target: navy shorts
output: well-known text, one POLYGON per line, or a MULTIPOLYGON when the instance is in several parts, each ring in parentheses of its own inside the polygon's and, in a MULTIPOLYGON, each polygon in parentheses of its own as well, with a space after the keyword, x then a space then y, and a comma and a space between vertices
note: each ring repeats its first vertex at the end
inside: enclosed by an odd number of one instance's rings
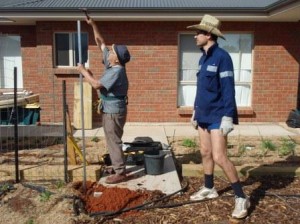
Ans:
POLYGON ((221 124, 222 123, 198 123, 199 126, 203 129, 207 129, 209 131, 215 129, 219 129, 221 124))

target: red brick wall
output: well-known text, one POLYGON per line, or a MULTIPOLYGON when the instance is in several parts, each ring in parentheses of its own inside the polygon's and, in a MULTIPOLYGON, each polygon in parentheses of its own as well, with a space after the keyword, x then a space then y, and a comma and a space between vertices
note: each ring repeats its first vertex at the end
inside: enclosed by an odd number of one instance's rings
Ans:
MULTIPOLYGON (((179 32, 187 32, 186 26, 194 23, 192 22, 99 22, 99 26, 108 45, 114 43, 127 44, 132 56, 132 60, 127 66, 128 77, 130 82, 129 95, 128 122, 181 122, 189 120, 191 108, 177 109, 178 36, 179 32)), ((222 26, 222 32, 251 32, 254 36, 253 65, 253 85, 252 108, 240 108, 240 121, 274 122, 285 121, 290 110, 296 108, 299 76, 300 48, 298 42, 300 35, 300 23, 254 23, 246 22, 242 23, 224 22, 222 26)), ((67 100, 71 117, 73 113, 73 100, 74 82, 80 79, 75 69, 53 69, 53 33, 57 31, 67 31, 76 32, 77 26, 76 22, 38 22, 36 26, 21 27, 17 26, 0 26, 0 32, 4 33, 19 34, 22 38, 22 47, 24 84, 24 88, 40 94, 41 114, 42 122, 62 122, 61 103, 62 80, 67 80, 67 100)), ((82 31, 89 31, 89 52, 90 68, 94 73, 98 78, 102 71, 101 56, 98 49, 95 45, 91 29, 82 21, 82 31)), ((95 113, 92 118, 95 123, 99 121, 99 117, 95 113)), ((97 94, 94 90, 94 100, 97 94)))
POLYGON ((299 46, 298 39, 300 36, 300 22, 296 23, 257 23, 249 25, 246 23, 241 25, 241 27, 247 27, 246 30, 250 28, 254 35, 254 47, 253 78, 253 90, 252 105, 255 115, 246 121, 268 122, 279 121, 285 121, 290 110, 297 108, 297 97, 299 78, 300 47, 299 46))

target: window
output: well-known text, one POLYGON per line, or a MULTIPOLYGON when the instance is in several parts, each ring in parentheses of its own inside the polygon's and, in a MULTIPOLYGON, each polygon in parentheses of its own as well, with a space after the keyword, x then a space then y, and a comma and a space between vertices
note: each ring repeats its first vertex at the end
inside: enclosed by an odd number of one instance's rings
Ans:
MULTIPOLYGON (((77 33, 55 33, 55 66, 76 66, 79 61, 78 46, 78 37, 77 33)), ((81 33, 81 37, 82 59, 82 63, 87 63, 88 61, 88 37, 87 33, 81 33)))
POLYGON ((17 88, 23 88, 23 79, 22 64, 21 49, 20 36, 1 36, 0 34, 0 88, 14 88, 14 67, 17 67, 17 88))
MULTIPOLYGON (((235 77, 236 103, 240 107, 251 106, 252 70, 252 60, 253 36, 250 34, 236 34, 233 33, 229 34, 225 34, 226 41, 218 37, 219 46, 228 51, 233 61, 235 77)), ((196 74, 198 70, 198 63, 201 56, 201 52, 195 43, 194 34, 180 34, 180 64, 179 77, 178 106, 193 106, 196 92, 196 74)))

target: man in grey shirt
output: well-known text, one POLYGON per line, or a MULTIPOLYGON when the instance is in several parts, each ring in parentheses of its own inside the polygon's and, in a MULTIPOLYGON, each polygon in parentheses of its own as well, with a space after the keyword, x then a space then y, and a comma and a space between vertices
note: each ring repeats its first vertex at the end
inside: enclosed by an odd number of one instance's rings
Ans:
POLYGON ((108 177, 107 177, 105 182, 108 184, 114 184, 125 181, 127 180, 124 154, 122 148, 122 141, 123 129, 126 121, 127 109, 127 100, 128 82, 125 65, 130 59, 130 53, 125 45, 117 45, 113 44, 111 50, 106 47, 105 42, 95 22, 88 16, 85 21, 92 26, 96 43, 99 48, 103 53, 103 62, 105 67, 105 71, 100 80, 94 78, 90 70, 87 70, 82 64, 78 64, 77 70, 81 73, 94 89, 100 90, 100 96, 102 103, 101 112, 102 110, 102 120, 106 141, 112 164, 115 173, 108 177))

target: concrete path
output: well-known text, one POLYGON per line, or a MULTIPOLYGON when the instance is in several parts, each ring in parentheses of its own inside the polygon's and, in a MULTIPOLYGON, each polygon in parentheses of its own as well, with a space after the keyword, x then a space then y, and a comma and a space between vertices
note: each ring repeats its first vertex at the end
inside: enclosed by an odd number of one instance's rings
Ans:
MULTIPOLYGON (((194 129, 189 123, 126 123, 124 130, 123 142, 129 142, 133 141, 137 137, 145 137, 143 136, 151 137, 155 141, 159 141, 163 143, 168 145, 168 137, 179 136, 198 136, 198 131, 194 129)), ((244 136, 282 136, 282 137, 300 135, 300 128, 294 129, 295 128, 290 128, 284 123, 242 123, 235 126, 234 132, 231 132, 229 136, 237 136, 239 135, 244 136)), ((85 130, 85 136, 104 136, 104 132, 102 127, 89 130, 85 130)), ((75 137, 79 137, 83 134, 81 130, 76 130, 74 134, 75 137)))

